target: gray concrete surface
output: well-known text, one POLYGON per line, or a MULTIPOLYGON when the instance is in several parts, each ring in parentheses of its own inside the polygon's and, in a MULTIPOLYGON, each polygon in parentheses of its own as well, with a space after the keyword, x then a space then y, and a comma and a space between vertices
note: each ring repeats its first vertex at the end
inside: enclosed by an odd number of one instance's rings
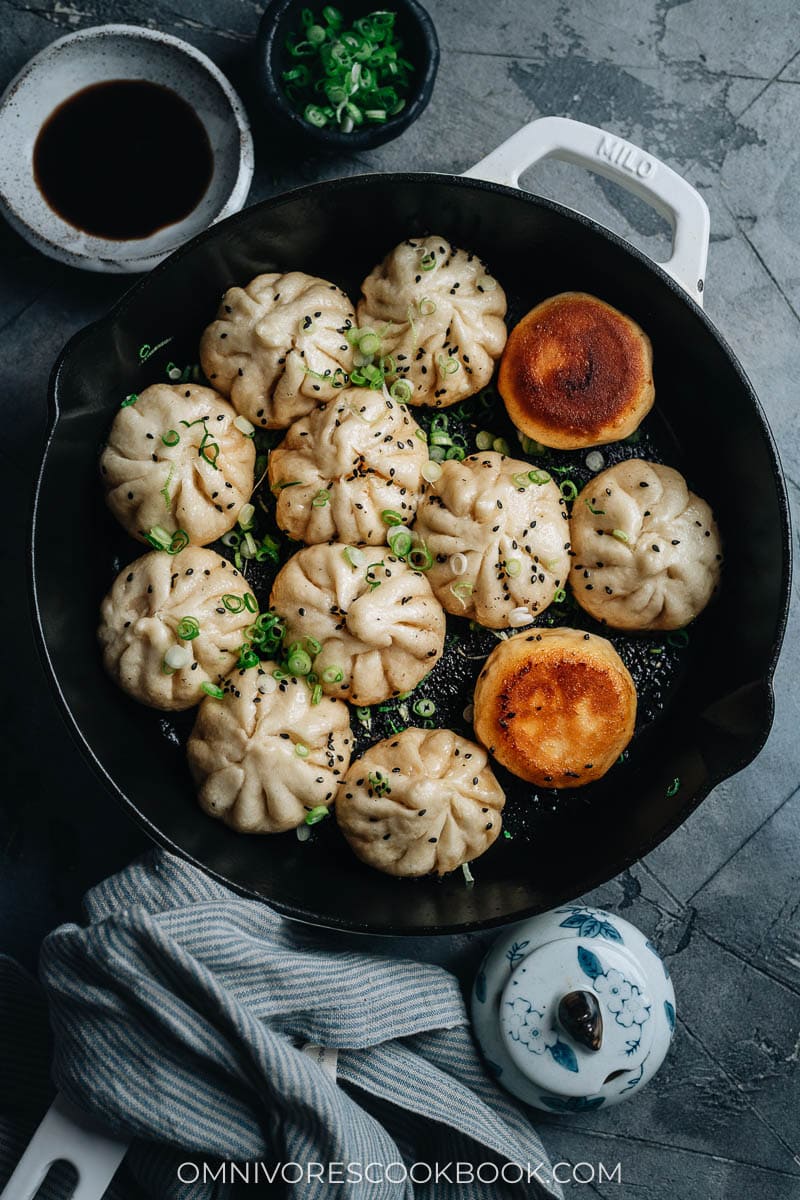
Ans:
MULTIPOLYGON (((272 156, 268 131, 260 127, 254 200, 303 181, 368 169, 429 168, 460 172, 535 115, 555 113, 606 126, 664 158, 702 191, 711 209, 713 232, 706 291, 707 310, 734 347, 761 397, 781 449, 796 520, 800 512, 800 204, 800 13, 790 0, 511 0, 429 0, 444 52, 434 99, 425 116, 397 142, 356 160, 285 162, 272 156)), ((592 896, 645 928, 668 955, 678 995, 679 1033, 658 1081, 633 1102, 580 1119, 545 1118, 539 1123, 554 1159, 622 1165, 622 1184, 586 1184, 587 1194, 667 1200, 789 1200, 800 1195, 800 742, 798 612, 796 602, 777 678, 777 717, 768 745, 756 763, 717 789, 685 825, 643 862, 592 896)), ((122 281, 81 275, 40 258, 2 224, 0 231, 0 387, 5 435, 0 446, 7 495, 12 502, 2 546, 6 601, 15 613, 5 717, 6 812, 0 819, 0 947, 32 963, 41 935, 56 922, 75 915, 83 889, 140 850, 144 841, 101 791, 61 727, 27 630, 24 566, 30 494, 45 426, 47 371, 70 334, 105 311, 125 286, 122 281)), ((207 51, 245 92, 249 47, 262 7, 254 1, 44 0, 31 4, 0 0, 0 86, 42 45, 70 29, 112 20, 131 20, 177 33, 207 51)), ((567 167, 545 164, 526 184, 595 215, 656 256, 667 242, 658 218, 612 186, 567 167)), ((467 976, 480 953, 482 938, 415 942, 413 952, 454 965, 467 976)), ((408 941, 386 947, 408 953, 408 941)))

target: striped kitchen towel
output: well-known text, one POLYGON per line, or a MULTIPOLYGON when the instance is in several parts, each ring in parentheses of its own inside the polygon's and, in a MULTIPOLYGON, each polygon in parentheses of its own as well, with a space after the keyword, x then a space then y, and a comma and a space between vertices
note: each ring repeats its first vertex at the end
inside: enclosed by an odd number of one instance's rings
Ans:
POLYGON ((43 945, 40 968, 55 1041, 54 1080, 65 1096, 135 1142, 126 1160, 144 1193, 163 1200, 236 1196, 242 1180, 275 1181, 268 1192, 315 1200, 335 1195, 344 1199, 494 1200, 562 1194, 551 1178, 546 1153, 526 1113, 486 1074, 473 1041, 458 981, 439 966, 332 948, 325 934, 285 920, 264 905, 239 898, 194 868, 158 850, 91 891, 85 899, 87 926, 66 925, 51 933, 43 945))

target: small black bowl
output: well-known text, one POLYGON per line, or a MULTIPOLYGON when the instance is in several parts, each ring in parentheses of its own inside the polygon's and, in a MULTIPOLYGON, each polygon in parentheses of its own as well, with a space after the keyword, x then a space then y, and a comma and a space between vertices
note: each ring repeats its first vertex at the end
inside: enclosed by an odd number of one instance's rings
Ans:
MULTIPOLYGON (((284 129, 337 153, 357 152, 374 148, 396 138, 421 115, 431 98, 440 56, 438 38, 431 17, 416 0, 387 0, 385 7, 397 13, 396 31, 403 43, 402 55, 415 65, 411 78, 411 88, 402 111, 384 123, 365 124, 345 134, 336 126, 315 127, 294 108, 285 94, 282 74, 294 60, 286 50, 286 38, 302 30, 301 9, 311 8, 315 15, 323 8, 322 0, 318 4, 305 0, 271 0, 260 22, 256 43, 256 76, 263 98, 284 129)), ((384 7, 380 0, 334 0, 347 23, 384 7)))

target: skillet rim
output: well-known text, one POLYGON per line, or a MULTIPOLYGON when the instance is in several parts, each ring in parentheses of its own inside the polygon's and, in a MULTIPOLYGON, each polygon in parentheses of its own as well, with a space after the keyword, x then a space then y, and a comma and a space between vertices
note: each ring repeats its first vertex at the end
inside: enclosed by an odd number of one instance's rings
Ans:
MULTIPOLYGON (((27 560, 28 585, 37 648, 63 719, 85 760, 137 824, 156 845, 197 868, 239 896, 269 905, 283 916, 317 928, 380 936, 452 936, 500 927, 545 911, 533 904, 509 914, 464 922, 437 925, 391 924, 374 930, 369 923, 329 917, 272 899, 222 875, 173 843, 135 804, 108 773, 77 723, 51 660, 40 609, 36 550, 40 501, 44 490, 50 453, 57 436, 62 410, 59 400, 60 379, 66 362, 90 335, 122 318, 134 297, 160 273, 217 235, 218 231, 244 220, 256 210, 266 213, 292 201, 343 186, 367 187, 375 180, 442 184, 504 195, 578 223, 595 236, 603 237, 616 249, 633 257, 674 293, 724 353, 751 403, 770 457, 781 520, 781 602, 776 617, 770 656, 762 675, 752 681, 765 687, 764 711, 760 730, 746 749, 722 771, 709 776, 705 785, 693 793, 653 837, 646 840, 636 855, 616 858, 586 878, 579 895, 599 887, 649 854, 675 832, 719 784, 747 767, 763 749, 773 725, 775 709, 773 680, 786 632, 791 596, 792 568, 792 529, 787 487, 775 438, 757 394, 735 353, 709 316, 660 265, 621 236, 586 215, 560 203, 519 188, 447 172, 371 172, 319 181, 276 194, 248 207, 199 233, 135 282, 102 317, 73 334, 59 353, 50 374, 48 385, 49 422, 35 485, 27 560)), ((559 890, 547 904, 552 908, 576 898, 559 890)))

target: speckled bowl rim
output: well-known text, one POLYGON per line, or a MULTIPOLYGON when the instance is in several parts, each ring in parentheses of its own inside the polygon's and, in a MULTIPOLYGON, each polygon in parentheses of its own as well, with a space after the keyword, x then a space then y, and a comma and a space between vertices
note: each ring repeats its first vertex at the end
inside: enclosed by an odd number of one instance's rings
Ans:
MULTIPOLYGON (((143 26, 123 23, 109 23, 71 32, 49 43, 26 63, 10 82, 0 97, 0 112, 14 96, 20 85, 65 46, 112 37, 122 40, 138 40, 172 48, 190 58, 211 77, 224 96, 237 131, 239 149, 237 174, 231 183, 227 198, 212 218, 192 224, 192 213, 182 222, 184 229, 174 243, 157 252, 132 253, 128 256, 110 253, 133 244, 109 239, 86 237, 84 253, 60 242, 57 235, 59 226, 66 223, 54 213, 52 234, 48 237, 28 222, 24 214, 11 203, 0 171, 0 210, 12 227, 34 247, 48 256, 69 265, 104 273, 128 273, 149 271, 182 245, 213 224, 241 210, 247 199, 254 171, 254 152, 250 123, 242 101, 225 75, 208 56, 188 42, 169 34, 143 26)), ((180 80, 173 89, 181 96, 180 80)))

